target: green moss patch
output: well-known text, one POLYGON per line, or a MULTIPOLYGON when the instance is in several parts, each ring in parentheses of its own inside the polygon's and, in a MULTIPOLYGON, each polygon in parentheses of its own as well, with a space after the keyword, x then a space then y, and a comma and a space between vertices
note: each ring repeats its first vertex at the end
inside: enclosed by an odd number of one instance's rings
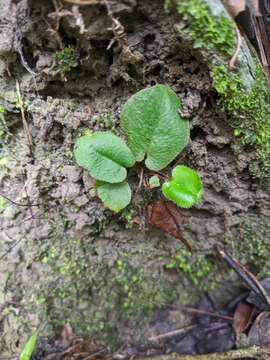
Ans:
POLYGON ((206 1, 200 0, 167 0, 165 3, 166 7, 175 9, 181 17, 185 24, 185 26, 176 27, 181 37, 190 38, 194 47, 207 52, 207 59, 213 80, 213 85, 215 89, 220 96, 223 109, 228 115, 230 124, 234 129, 234 134, 242 146, 246 146, 255 149, 256 159, 250 166, 251 173, 256 177, 261 178, 270 177, 270 92, 263 72, 259 64, 252 69, 248 69, 245 64, 240 72, 241 60, 238 61, 238 71, 234 72, 228 70, 228 63, 234 51, 236 37, 233 23, 229 17, 223 16, 223 12, 219 10, 219 16, 213 13, 206 1), (249 70, 254 78, 248 88, 244 77, 249 70))
POLYGON ((225 66, 219 66, 213 67, 213 74, 214 86, 219 95, 221 96, 224 109, 229 112, 231 123, 234 129, 234 134, 239 140, 242 145, 247 146, 251 146, 255 149, 258 162, 251 167, 252 173, 256 176, 262 178, 270 176, 270 93, 265 78, 264 74, 258 63, 256 71, 256 76, 252 90, 248 94, 240 77, 237 73, 230 72, 225 66))
POLYGON ((185 32, 187 31, 193 42, 193 47, 196 48, 218 51, 225 56, 231 56, 234 51, 234 46, 235 40, 234 29, 231 20, 225 16, 215 17, 211 14, 207 5, 200 0, 168 0, 164 3, 167 9, 172 6, 176 6, 177 11, 188 26, 181 30, 185 32))
POLYGON ((237 235, 233 237, 229 237, 226 242, 231 246, 231 251, 238 260, 243 263, 260 278, 270 275, 270 266, 269 262, 270 254, 270 225, 269 218, 260 218, 244 217, 238 226, 237 231, 237 235))

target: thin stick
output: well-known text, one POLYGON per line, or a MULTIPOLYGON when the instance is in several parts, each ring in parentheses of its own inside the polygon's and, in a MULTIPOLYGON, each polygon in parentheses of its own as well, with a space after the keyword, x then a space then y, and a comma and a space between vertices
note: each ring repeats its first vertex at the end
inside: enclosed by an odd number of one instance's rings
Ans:
POLYGON ((94 5, 100 4, 103 2, 99 0, 64 0, 64 2, 75 5, 81 6, 94 5))
POLYGON ((180 240, 191 253, 192 253, 192 248, 191 246, 186 239, 181 236, 181 230, 177 221, 177 220, 167 204, 168 203, 164 202, 164 205, 166 209, 169 213, 177 229, 178 233, 180 236, 180 240))
POLYGON ((201 310, 194 308, 183 306, 179 306, 175 308, 177 309, 178 308, 183 311, 192 313, 197 314, 206 315, 212 317, 218 318, 230 321, 232 321, 234 320, 233 317, 228 316, 224 316, 217 313, 201 310))
POLYGON ((23 203, 19 203, 12 200, 6 196, 1 193, 0 192, 0 197, 2 197, 13 204, 17 206, 27 207, 38 206, 42 205, 41 203, 39 204, 23 203))
POLYGON ((229 69, 231 70, 235 69, 236 62, 241 48, 242 40, 242 39, 240 31, 236 25, 235 28, 235 29, 237 37, 237 44, 236 49, 229 63, 229 69))
POLYGON ((141 167, 139 179, 139 184, 136 190, 135 195, 138 193, 142 186, 144 177, 144 169, 142 168, 141 167))
POLYGON ((188 326, 178 329, 162 334, 155 336, 152 337, 147 340, 153 342, 158 340, 163 339, 170 337, 173 337, 179 335, 184 334, 189 331, 192 330, 198 326, 196 323, 196 325, 192 325, 188 326))
POLYGON ((20 109, 23 126, 28 143, 29 147, 31 148, 33 144, 32 139, 27 122, 26 120, 24 108, 24 103, 21 96, 20 85, 18 80, 16 78, 16 87, 18 99, 18 101, 20 109))
POLYGON ((261 297, 269 307, 270 309, 270 299, 266 291, 254 275, 250 272, 240 263, 230 255, 223 250, 222 250, 217 246, 216 248, 218 253, 223 260, 236 272, 249 288, 254 291, 257 295, 261 297))

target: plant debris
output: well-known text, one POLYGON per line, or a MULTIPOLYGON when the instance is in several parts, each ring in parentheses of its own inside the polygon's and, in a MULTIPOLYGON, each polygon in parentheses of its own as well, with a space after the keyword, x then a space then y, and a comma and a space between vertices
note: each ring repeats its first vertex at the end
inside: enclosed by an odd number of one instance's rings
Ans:
POLYGON ((181 231, 181 225, 188 223, 188 217, 182 214, 174 204, 170 202, 161 200, 158 200, 148 206, 148 223, 152 226, 180 240, 186 247, 190 251, 192 251, 190 244, 183 238, 181 231))
POLYGON ((238 304, 234 313, 233 323, 233 327, 236 334, 240 334, 244 332, 249 326, 251 324, 254 307, 253 305, 242 302, 238 303, 238 304))

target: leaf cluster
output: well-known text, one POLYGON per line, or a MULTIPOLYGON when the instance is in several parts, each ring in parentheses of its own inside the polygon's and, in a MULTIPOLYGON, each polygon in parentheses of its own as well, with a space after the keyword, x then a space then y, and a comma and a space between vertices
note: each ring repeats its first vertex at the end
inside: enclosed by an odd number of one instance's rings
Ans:
MULTIPOLYGON (((144 161, 147 168, 152 171, 160 171, 171 163, 187 145, 190 135, 188 122, 179 115, 181 104, 179 98, 167 85, 156 85, 142 90, 133 95, 124 105, 120 115, 120 121, 122 129, 127 138, 128 145, 119 137, 110 132, 88 132, 76 141, 74 152, 76 161, 80 166, 89 171, 90 175, 96 179, 97 194, 106 206, 114 212, 118 212, 127 206, 131 200, 131 189, 126 181, 127 169, 133 167, 135 163, 144 161)), ((202 185, 199 177, 195 171, 185 166, 178 166, 173 170, 172 179, 165 183, 162 188, 164 195, 179 206, 189 208, 200 200, 202 195, 202 185)), ((150 180, 150 188, 160 186, 158 175, 154 175, 150 180)))

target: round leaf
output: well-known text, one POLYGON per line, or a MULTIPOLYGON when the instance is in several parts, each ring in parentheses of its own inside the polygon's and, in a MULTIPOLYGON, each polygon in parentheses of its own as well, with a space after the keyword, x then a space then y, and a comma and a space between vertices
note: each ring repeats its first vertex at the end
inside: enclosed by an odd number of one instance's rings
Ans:
POLYGON ((123 182, 121 183, 113 184, 105 183, 101 183, 97 185, 97 190, 99 198, 101 199, 105 206, 106 207, 113 211, 117 213, 118 212, 124 208, 130 203, 131 199, 131 190, 127 182, 123 182))
POLYGON ((90 175, 96 179, 101 181, 105 181, 111 183, 117 183, 121 182, 126 178, 127 172, 125 167, 131 167, 134 165, 135 161, 133 154, 123 140, 110 132, 97 132, 93 134, 88 133, 77 139, 74 150, 75 158, 78 164, 89 171, 90 175))
POLYGON ((149 183, 151 189, 154 188, 159 187, 160 185, 160 181, 158 176, 156 175, 155 175, 151 177, 150 176, 149 183))
POLYGON ((174 168, 172 172, 172 177, 169 181, 164 183, 162 187, 162 191, 165 197, 173 202, 179 206, 185 208, 189 208, 196 204, 201 200, 203 192, 203 188, 201 180, 197 172, 186 166, 181 165, 174 168))
POLYGON ((187 144, 189 140, 189 124, 179 116, 179 111, 181 104, 179 99, 175 93, 168 87, 164 85, 154 85, 156 86, 139 91, 126 102, 121 113, 121 125, 128 139, 128 143, 137 161, 142 161, 146 155, 145 165, 151 170, 157 171, 166 167, 183 149, 187 144))

